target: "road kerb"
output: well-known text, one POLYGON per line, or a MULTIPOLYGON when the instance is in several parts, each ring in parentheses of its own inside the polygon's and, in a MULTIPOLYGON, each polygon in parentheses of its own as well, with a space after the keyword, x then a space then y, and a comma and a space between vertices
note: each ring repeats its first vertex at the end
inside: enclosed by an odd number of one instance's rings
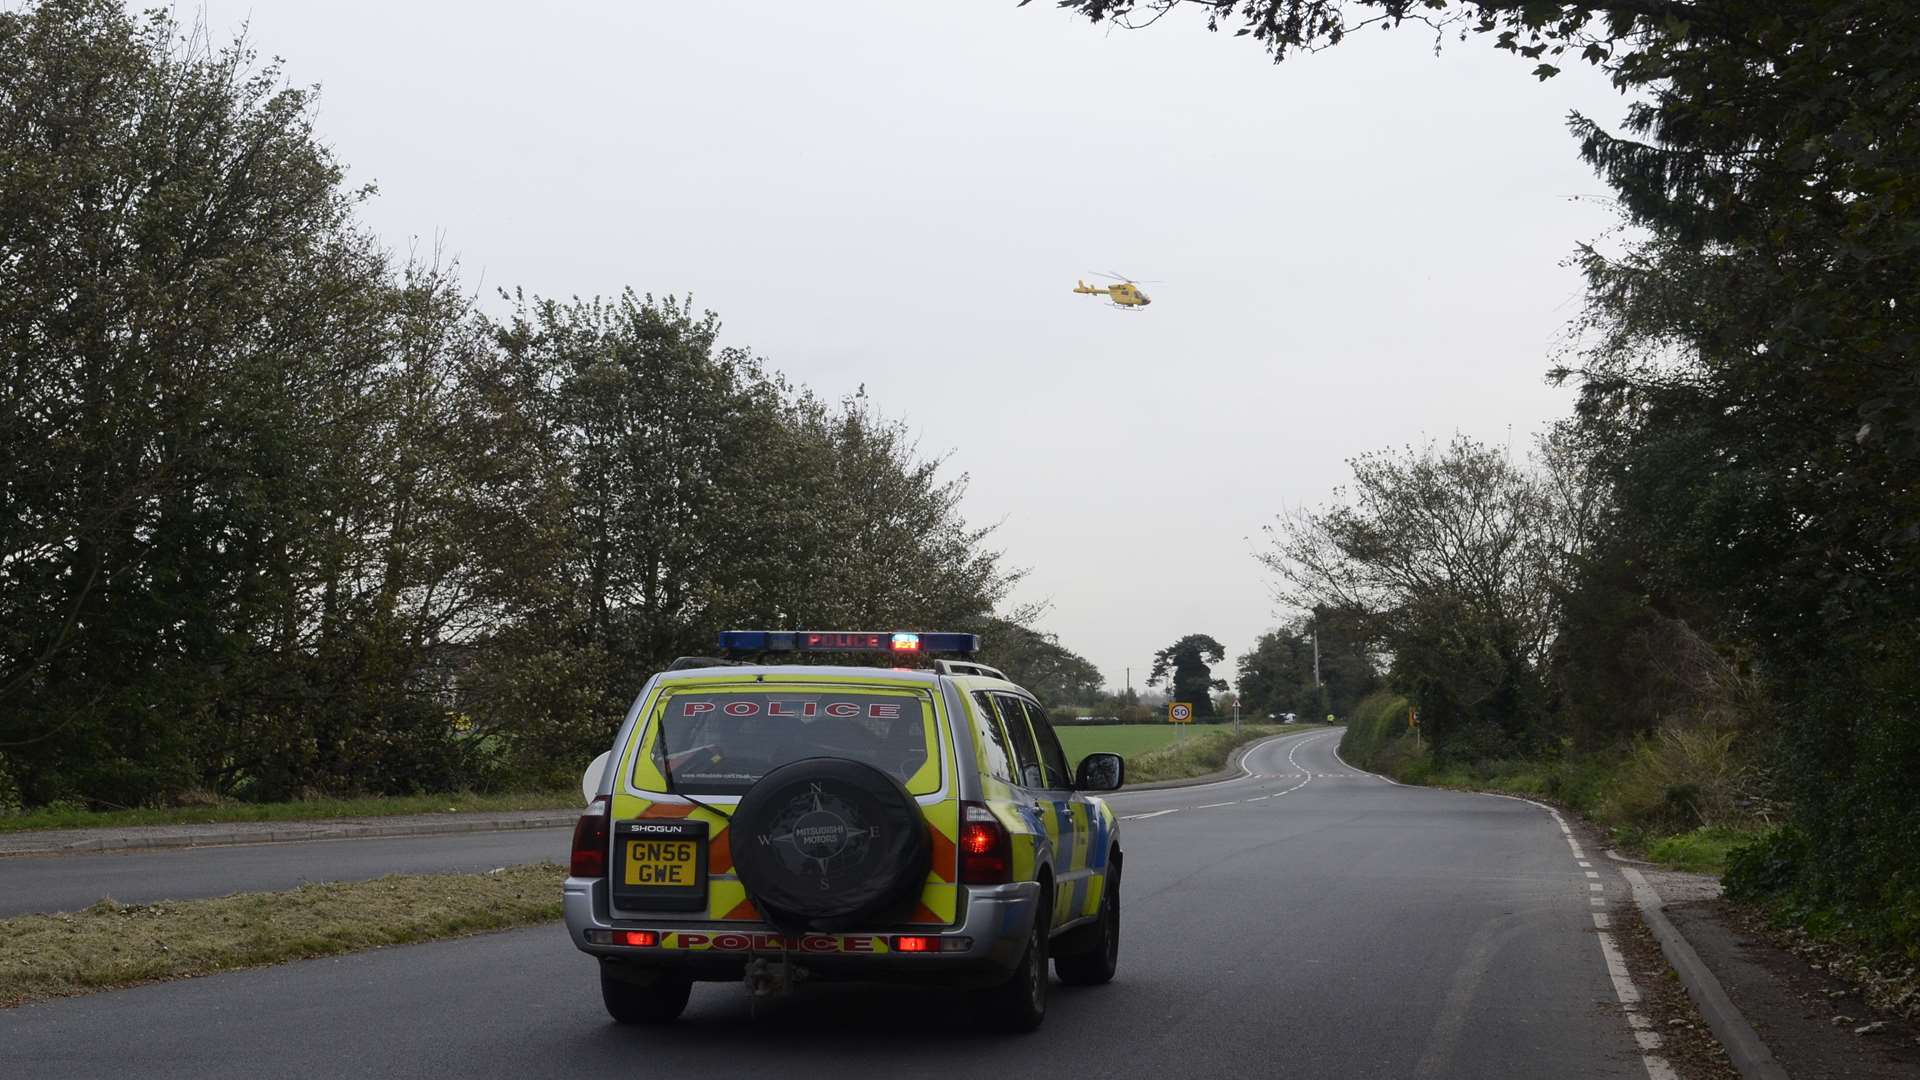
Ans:
POLYGON ((1757 1032, 1733 1004, 1720 982, 1664 913, 1662 900, 1638 869, 1623 864, 1618 869, 1627 878, 1640 911, 1659 942, 1665 956, 1735 1068, 1745 1080, 1789 1080, 1787 1071, 1778 1063, 1757 1032))

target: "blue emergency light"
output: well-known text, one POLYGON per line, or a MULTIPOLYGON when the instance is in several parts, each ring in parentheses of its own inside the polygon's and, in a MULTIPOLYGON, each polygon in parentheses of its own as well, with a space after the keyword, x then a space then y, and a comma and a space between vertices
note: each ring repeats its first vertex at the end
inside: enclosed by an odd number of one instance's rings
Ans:
POLYGON ((802 652, 853 652, 906 654, 929 653, 972 655, 979 651, 979 635, 962 633, 807 631, 723 631, 718 636, 718 646, 723 653, 802 652))

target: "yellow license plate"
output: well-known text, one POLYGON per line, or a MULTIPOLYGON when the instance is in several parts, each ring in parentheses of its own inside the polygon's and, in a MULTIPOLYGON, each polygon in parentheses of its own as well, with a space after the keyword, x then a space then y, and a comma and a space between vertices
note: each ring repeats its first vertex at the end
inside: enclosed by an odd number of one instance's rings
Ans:
POLYGON ((628 840, 624 872, 624 884, 637 886, 695 886, 697 882, 697 840, 628 840))

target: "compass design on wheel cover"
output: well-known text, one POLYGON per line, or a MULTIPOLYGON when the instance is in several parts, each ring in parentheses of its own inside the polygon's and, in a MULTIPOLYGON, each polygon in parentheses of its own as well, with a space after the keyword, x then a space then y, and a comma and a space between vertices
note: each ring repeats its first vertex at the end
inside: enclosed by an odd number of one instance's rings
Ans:
POLYGON ((880 827, 869 823, 857 804, 816 782, 799 791, 783 805, 768 829, 757 836, 758 843, 773 850, 785 868, 797 874, 816 877, 819 890, 831 890, 833 874, 862 864, 873 841, 880 836, 880 827))

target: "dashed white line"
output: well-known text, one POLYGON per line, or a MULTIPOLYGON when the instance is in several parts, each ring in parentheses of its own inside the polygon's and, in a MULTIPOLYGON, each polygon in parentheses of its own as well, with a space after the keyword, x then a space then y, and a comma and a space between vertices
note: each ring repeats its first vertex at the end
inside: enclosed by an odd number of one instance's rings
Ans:
POLYGON ((1142 820, 1179 812, 1181 808, 1173 808, 1147 813, 1122 816, 1121 820, 1142 820))
POLYGON ((1225 802, 1210 804, 1203 804, 1193 808, 1200 809, 1215 808, 1233 805, 1236 803, 1231 802, 1225 802))

